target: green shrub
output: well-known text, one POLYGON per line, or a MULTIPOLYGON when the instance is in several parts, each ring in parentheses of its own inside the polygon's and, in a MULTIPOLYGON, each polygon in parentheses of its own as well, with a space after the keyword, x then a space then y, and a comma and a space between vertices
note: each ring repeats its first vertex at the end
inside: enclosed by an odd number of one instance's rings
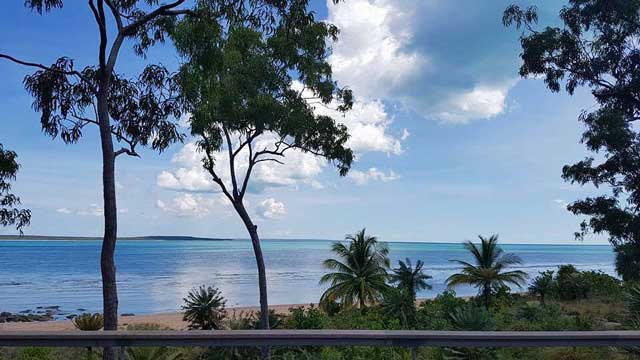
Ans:
POLYGON ((528 289, 530 294, 536 296, 540 297, 540 302, 544 304, 546 298, 552 296, 557 287, 557 284, 553 276, 554 271, 547 271, 539 272, 539 274, 532 282, 528 289))
POLYGON ((391 318, 398 319, 403 328, 408 328, 414 326, 417 319, 417 313, 414 294, 408 290, 403 288, 391 288, 384 292, 382 303, 381 301, 381 310, 384 316, 391 318))
POLYGON ((556 277, 557 289, 558 297, 563 300, 574 300, 588 298, 589 286, 586 280, 574 266, 569 264, 560 266, 557 272, 556 277))
POLYGON ((73 318, 72 321, 73 325, 79 330, 84 331, 98 331, 104 327, 104 319, 102 314, 96 313, 92 314, 88 313, 84 313, 73 318))
POLYGON ((312 305, 306 308, 302 306, 295 308, 291 308, 287 323, 287 328, 300 329, 321 329, 325 327, 327 315, 317 308, 312 305))
POLYGON ((217 330, 223 328, 223 320, 226 314, 225 309, 226 301, 219 290, 210 286, 206 288, 204 285, 196 289, 192 289, 183 300, 185 303, 182 307, 184 314, 183 319, 189 323, 189 329, 208 330, 217 330))
POLYGON ((52 349, 39 347, 27 347, 20 349, 17 358, 19 360, 55 360, 52 349))
POLYGON ((468 303, 464 299, 456 297, 455 291, 445 291, 432 299, 426 300, 419 305, 417 320, 417 328, 428 330, 444 330, 449 329, 451 325, 448 319, 448 315, 458 308, 466 305, 468 303))
POLYGON ((164 347, 131 347, 126 349, 127 360, 176 360, 181 359, 182 355, 180 351, 175 350, 164 347))

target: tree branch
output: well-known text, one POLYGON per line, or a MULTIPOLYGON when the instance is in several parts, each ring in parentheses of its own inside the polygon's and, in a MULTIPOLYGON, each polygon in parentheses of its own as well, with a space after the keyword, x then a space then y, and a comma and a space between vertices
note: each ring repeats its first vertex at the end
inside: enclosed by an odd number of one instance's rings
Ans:
POLYGON ((48 67, 42 64, 37 63, 29 62, 15 58, 9 55, 0 53, 0 57, 21 65, 38 68, 47 71, 49 71, 65 75, 70 75, 77 76, 81 80, 90 85, 91 90, 95 93, 96 91, 92 83, 79 72, 75 70, 63 70, 57 69, 50 67, 48 67))
POLYGON ((178 10, 170 11, 174 8, 180 5, 186 1, 184 0, 179 0, 172 3, 167 4, 159 7, 155 10, 143 16, 137 20, 130 24, 124 27, 121 32, 126 36, 130 36, 134 34, 139 28, 149 21, 153 19, 158 16, 169 15, 176 16, 174 15, 186 14, 188 10, 178 10))

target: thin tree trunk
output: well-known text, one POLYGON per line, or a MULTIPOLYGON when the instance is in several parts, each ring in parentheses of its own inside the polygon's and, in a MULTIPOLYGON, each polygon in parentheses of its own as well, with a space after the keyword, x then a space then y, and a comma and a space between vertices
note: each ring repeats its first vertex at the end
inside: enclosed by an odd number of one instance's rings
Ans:
POLYGON ((483 291, 485 307, 488 311, 489 307, 490 293, 490 289, 489 287, 485 285, 483 291))
MULTIPOLYGON (((103 162, 103 195, 104 217, 104 234, 101 253, 101 269, 103 292, 104 330, 117 330, 118 326, 118 303, 116 279, 116 272, 114 256, 117 237, 117 214, 115 180, 115 157, 111 132, 107 101, 108 81, 104 81, 98 94, 98 112, 103 162)), ((103 352, 103 360, 115 360, 117 356, 115 348, 105 348, 103 352)))
MULTIPOLYGON (((245 226, 249 233, 251 239, 258 270, 259 293, 261 314, 261 328, 266 330, 270 329, 269 318, 268 295, 267 288, 266 269, 256 225, 252 221, 244 206, 241 202, 234 202, 234 207, 241 218, 245 226)), ((268 359, 270 356, 270 352, 269 347, 261 347, 261 353, 262 359, 268 359)))

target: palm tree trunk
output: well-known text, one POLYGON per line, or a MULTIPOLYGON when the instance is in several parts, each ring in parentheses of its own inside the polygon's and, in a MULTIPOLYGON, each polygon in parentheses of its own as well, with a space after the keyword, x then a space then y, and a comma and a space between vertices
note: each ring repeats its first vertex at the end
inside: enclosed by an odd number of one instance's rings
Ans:
POLYGON ((490 288, 488 285, 484 285, 483 291, 484 303, 485 307, 488 311, 489 308, 490 296, 490 288))

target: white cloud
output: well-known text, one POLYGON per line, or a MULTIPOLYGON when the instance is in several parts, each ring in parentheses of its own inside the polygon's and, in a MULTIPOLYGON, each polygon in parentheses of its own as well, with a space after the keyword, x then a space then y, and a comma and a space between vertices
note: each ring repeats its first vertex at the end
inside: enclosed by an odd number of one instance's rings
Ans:
POLYGON ((566 210, 568 205, 570 205, 565 200, 561 199, 554 199, 553 202, 555 203, 561 208, 566 210))
POLYGON ((410 135, 410 133, 407 128, 403 129, 403 131, 400 139, 402 140, 400 141, 404 141, 408 139, 410 135))
MULTIPOLYGON (((508 92, 518 82, 512 79, 515 68, 500 65, 505 61, 491 61, 504 58, 504 53, 498 54, 489 49, 475 47, 471 43, 465 46, 464 55, 457 54, 446 40, 456 41, 458 47, 462 46, 460 40, 446 34, 438 34, 435 25, 450 17, 453 5, 443 2, 425 2, 406 0, 352 0, 335 4, 330 0, 326 0, 329 11, 328 21, 338 26, 340 32, 338 41, 332 44, 333 52, 329 59, 332 66, 334 77, 341 85, 351 87, 357 99, 366 103, 374 99, 399 102, 408 109, 418 112, 426 118, 451 123, 467 123, 473 120, 493 118, 505 111, 508 92), (424 41, 425 37, 438 40, 424 41)), ((459 23, 460 28, 482 23, 473 17, 482 11, 472 11, 472 15, 450 20, 447 25, 459 23)), ((474 42, 487 36, 490 29, 483 29, 468 36, 466 41, 474 42)))
POLYGON ((90 204, 87 208, 83 209, 77 211, 76 214, 82 216, 102 216, 104 215, 104 211, 102 207, 94 203, 95 204, 90 204))
POLYGON ((182 217, 192 217, 201 218, 210 214, 213 209, 218 208, 223 208, 229 205, 227 200, 221 196, 212 198, 188 193, 178 196, 167 202, 157 199, 156 206, 166 213, 182 217))
POLYGON ((349 172, 348 176, 358 185, 364 185, 371 181, 377 181, 388 182, 393 181, 398 179, 399 177, 395 172, 391 170, 387 173, 382 172, 376 168, 371 168, 367 171, 363 172, 364 171, 353 170, 349 172))
POLYGON ((466 123, 474 119, 486 119, 494 117, 501 114, 505 111, 507 94, 512 84, 499 86, 489 86, 483 85, 474 87, 472 90, 454 95, 443 105, 446 109, 438 113, 436 117, 443 121, 453 123, 466 123))
POLYGON ((284 216, 287 212, 284 203, 278 201, 273 198, 268 198, 257 204, 256 211, 259 216, 266 219, 271 219, 278 218, 284 216))
MULTIPOLYGON (((323 158, 296 150, 289 150, 281 160, 284 164, 273 162, 262 162, 256 165, 251 176, 250 191, 259 192, 268 187, 275 187, 295 185, 300 183, 309 184, 315 188, 321 186, 314 178, 321 173, 328 163, 323 158)), ((202 166, 201 159, 203 155, 194 143, 188 143, 175 155, 172 161, 181 167, 171 171, 162 171, 158 176, 156 182, 159 187, 172 190, 195 192, 220 192, 219 186, 212 181, 211 175, 202 166)), ((232 188, 228 156, 228 152, 224 150, 215 154, 215 171, 221 178, 228 189, 232 188)), ((242 181, 248 166, 248 152, 246 148, 235 158, 235 170, 238 181, 242 181)), ((255 144, 255 149, 273 148, 275 141, 275 137, 268 135, 263 135, 255 144)))
POLYGON ((427 59, 416 52, 406 52, 403 48, 411 41, 411 32, 406 19, 411 15, 396 7, 393 0, 351 0, 334 5, 333 1, 327 0, 329 13, 328 21, 336 25, 340 30, 339 40, 332 45, 333 53, 329 60, 335 77, 344 85, 352 87, 357 95, 369 98, 379 98, 392 94, 395 88, 400 87, 416 73, 428 65, 427 59))
POLYGON ((65 214, 70 214, 73 212, 69 209, 64 207, 63 208, 59 208, 55 211, 58 213, 65 214))

